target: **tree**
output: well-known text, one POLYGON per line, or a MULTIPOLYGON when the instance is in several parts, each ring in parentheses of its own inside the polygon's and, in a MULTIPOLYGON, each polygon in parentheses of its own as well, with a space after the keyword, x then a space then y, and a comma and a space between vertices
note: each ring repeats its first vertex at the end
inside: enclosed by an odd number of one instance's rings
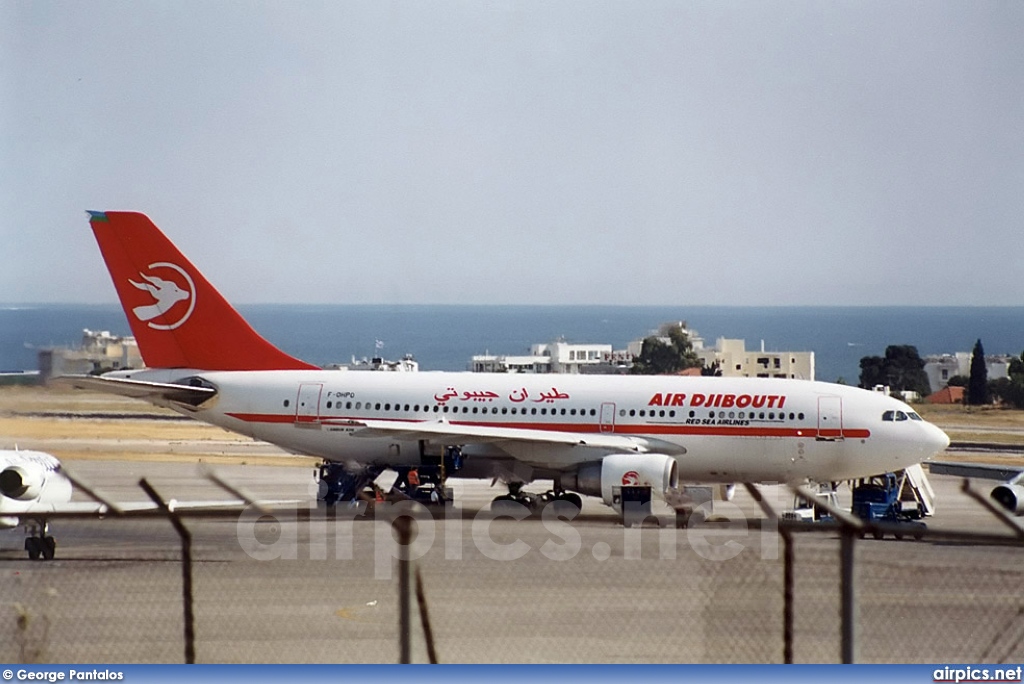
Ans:
POLYGON ((982 405, 990 403, 988 384, 987 370, 982 342, 979 338, 974 347, 971 360, 969 381, 967 386, 966 403, 970 405, 982 405))
POLYGON ((997 398, 1004 404, 1024 410, 1024 351, 1019 358, 1011 360, 1008 371, 1009 377, 994 380, 988 384, 992 395, 997 398))
POLYGON ((969 381, 968 376, 960 375, 956 375, 949 378, 947 382, 947 386, 952 387, 960 387, 967 388, 969 381))
POLYGON ((900 393, 912 391, 923 397, 931 393, 930 384, 924 369, 924 363, 915 347, 911 345, 891 345, 886 348, 885 357, 872 356, 860 358, 860 387, 870 389, 877 385, 887 385, 895 392, 900 393))
POLYGON ((708 365, 704 365, 701 369, 701 375, 709 377, 721 377, 722 373, 720 364, 717 360, 708 365))
POLYGON ((632 373, 649 375, 666 374, 674 374, 688 368, 702 367, 702 362, 694 351, 688 335, 683 325, 679 324, 663 329, 664 336, 650 336, 644 339, 640 355, 633 360, 632 373))

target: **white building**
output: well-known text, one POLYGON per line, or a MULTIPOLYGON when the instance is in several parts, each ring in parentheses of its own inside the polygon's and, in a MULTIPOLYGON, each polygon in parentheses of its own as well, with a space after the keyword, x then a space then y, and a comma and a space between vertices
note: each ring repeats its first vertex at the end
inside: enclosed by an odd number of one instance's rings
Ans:
POLYGON ((134 337, 113 335, 108 331, 94 331, 84 328, 80 347, 76 349, 63 348, 59 347, 39 350, 38 357, 40 374, 44 380, 51 377, 70 374, 86 374, 143 367, 141 355, 134 337))
POLYGON ((614 351, 611 344, 575 344, 560 340, 555 342, 535 344, 531 346, 530 355, 473 355, 471 362, 471 371, 478 372, 544 373, 575 374, 598 372, 615 372, 615 367, 628 367, 633 358, 625 351, 614 351))
MULTIPOLYGON (((949 380, 955 376, 969 377, 972 352, 957 352, 953 354, 934 355, 926 356, 924 368, 929 380, 930 386, 933 392, 940 390, 948 385, 949 380)), ((1007 356, 985 356, 988 381, 1008 377, 1011 358, 1007 356)))
MULTIPOLYGON (((670 341, 666 333, 670 327, 678 326, 684 329, 687 334, 695 352, 707 368, 717 362, 722 376, 733 377, 758 377, 789 378, 815 380, 815 352, 766 351, 762 340, 760 351, 745 350, 745 340, 737 339, 718 338, 713 347, 706 347, 703 339, 695 331, 687 329, 684 322, 663 325, 659 331, 659 339, 668 345, 670 341)), ((628 349, 631 354, 639 357, 644 339, 638 339, 629 344, 628 349)))
POLYGON ((785 378, 815 380, 815 363, 814 352, 788 351, 766 351, 762 341, 760 351, 746 350, 744 340, 719 338, 713 348, 701 350, 697 352, 706 366, 715 362, 719 364, 723 376, 740 377, 785 378))
MULTIPOLYGON (((473 372, 551 373, 573 374, 626 373, 642 350, 643 338, 629 342, 626 350, 614 350, 610 344, 573 344, 560 340, 555 342, 532 345, 529 355, 474 355, 469 366, 473 372)), ((765 351, 763 341, 761 351, 746 351, 744 340, 719 338, 714 347, 706 347, 704 341, 695 331, 686 329, 684 321, 664 324, 655 335, 665 343, 671 343, 668 334, 673 327, 680 327, 686 331, 694 350, 706 367, 717 362, 723 376, 815 379, 814 352, 765 351)))

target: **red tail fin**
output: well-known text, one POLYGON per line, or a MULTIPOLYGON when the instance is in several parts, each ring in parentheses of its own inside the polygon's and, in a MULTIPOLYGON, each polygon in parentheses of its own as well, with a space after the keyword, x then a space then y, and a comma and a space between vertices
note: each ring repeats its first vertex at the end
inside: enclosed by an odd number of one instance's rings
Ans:
POLYGON ((144 214, 130 212, 89 212, 91 225, 146 365, 152 368, 170 368, 183 367, 207 370, 275 370, 316 368, 282 352, 254 331, 220 294, 144 214))

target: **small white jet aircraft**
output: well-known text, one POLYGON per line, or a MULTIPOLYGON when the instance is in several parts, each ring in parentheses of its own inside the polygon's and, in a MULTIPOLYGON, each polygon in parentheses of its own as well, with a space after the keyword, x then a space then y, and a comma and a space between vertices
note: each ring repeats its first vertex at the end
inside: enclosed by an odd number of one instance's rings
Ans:
MULTIPOLYGON (((74 483, 55 456, 39 451, 14 449, 0 451, 0 532, 24 526, 26 534, 24 546, 31 560, 53 560, 57 544, 49 532, 49 520, 56 517, 151 514, 163 510, 153 501, 118 502, 96 501, 72 501, 74 483)), ((299 502, 293 500, 251 501, 240 499, 229 500, 185 501, 172 500, 164 503, 171 511, 242 509, 248 505, 266 506, 293 505, 299 502)), ((95 495, 87 486, 83 485, 86 494, 95 495)), ((238 491, 227 485, 226 489, 237 495, 238 491)), ((215 475, 210 474, 210 479, 219 483, 215 475)))
POLYGON ((26 531, 25 548, 31 559, 53 559, 56 545, 53 537, 48 535, 46 516, 72 500, 72 484, 61 471, 60 463, 56 457, 42 452, 19 450, 0 450, 0 529, 12 529, 24 524, 26 531))
POLYGON ((326 371, 287 355, 257 334, 144 214, 130 212, 90 212, 90 223, 148 368, 68 379, 77 386, 139 398, 209 423, 321 459, 319 498, 329 504, 352 499, 387 467, 398 473, 398 489, 435 500, 445 498, 447 477, 494 478, 508 484, 509 493, 495 499, 534 505, 538 499, 520 488, 535 479, 552 479, 554 488, 539 498, 581 504, 580 494, 598 497, 614 506, 624 485, 650 486, 657 497, 677 496, 680 482, 703 483, 838 481, 893 471, 932 458, 950 443, 946 435, 897 399, 853 387, 790 379, 656 376, 581 376, 421 372, 406 374, 326 371))

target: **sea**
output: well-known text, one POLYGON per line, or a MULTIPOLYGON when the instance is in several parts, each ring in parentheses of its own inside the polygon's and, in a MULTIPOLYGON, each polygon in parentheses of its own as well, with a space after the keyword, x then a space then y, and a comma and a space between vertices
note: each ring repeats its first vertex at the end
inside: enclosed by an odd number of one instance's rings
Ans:
MULTIPOLYGON (((640 306, 302 305, 238 305, 238 310, 259 333, 288 353, 314 364, 344 363, 377 355, 394 360, 411 353, 423 370, 466 371, 474 354, 526 354, 532 344, 562 340, 577 343, 608 343, 618 350, 670 321, 684 321, 711 346, 719 337, 744 339, 749 350, 786 351, 814 351, 817 380, 858 384, 860 358, 884 354, 887 345, 913 344, 922 356, 972 350, 976 340, 981 338, 986 354, 1020 355, 1024 347, 1024 307, 820 307, 640 306)), ((78 345, 84 328, 130 336, 128 321, 119 305, 48 304, 44 305, 0 305, 0 371, 36 370, 39 348, 78 345)))

